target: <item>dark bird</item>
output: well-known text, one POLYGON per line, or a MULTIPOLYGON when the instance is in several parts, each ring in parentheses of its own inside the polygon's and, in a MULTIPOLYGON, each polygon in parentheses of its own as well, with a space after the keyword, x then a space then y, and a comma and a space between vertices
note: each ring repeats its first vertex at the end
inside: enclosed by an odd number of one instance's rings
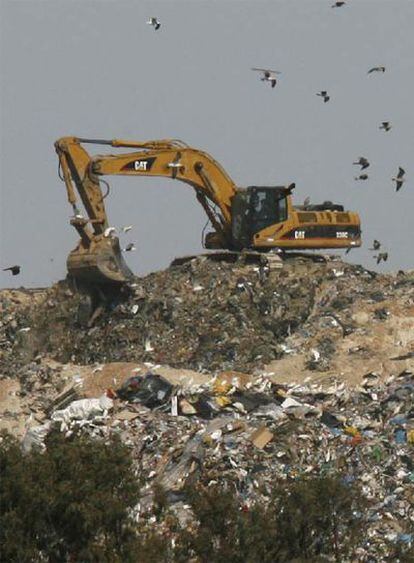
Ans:
POLYGON ((369 167, 370 165, 369 161, 364 157, 360 156, 362 157, 359 157, 358 161, 352 163, 355 165, 359 165, 361 166, 361 170, 363 170, 369 167))
POLYGON ((125 250, 126 252, 135 251, 136 249, 135 245, 133 244, 135 243, 129 243, 125 248, 125 250))
POLYGON ((11 271, 12 275, 15 276, 19 274, 21 270, 21 267, 18 265, 13 265, 15 266, 8 267, 3 269, 3 271, 11 271))
POLYGON ((339 1, 339 0, 335 2, 331 7, 331 8, 335 8, 342 7, 344 4, 345 6, 345 1, 339 1))
POLYGON ((369 178, 368 174, 364 173, 365 174, 361 174, 353 179, 356 181, 362 180, 364 181, 368 179, 369 178))
POLYGON ((270 82, 272 88, 274 88, 277 82, 276 78, 276 74, 282 74, 278 71, 269 69, 259 68, 253 68, 250 70, 261 72, 263 73, 263 76, 261 77, 261 81, 266 81, 270 82))
POLYGON ((404 176, 405 174, 405 170, 401 167, 399 167, 399 170, 397 176, 392 178, 393 179, 391 180, 396 182, 396 191, 398 192, 401 188, 405 180, 404 176))
POLYGON ((382 125, 378 128, 387 131, 389 131, 392 127, 391 123, 387 121, 386 122, 382 122, 382 125))
POLYGON ((381 252, 383 253, 378 253, 378 255, 374 256, 373 256, 376 260, 378 265, 381 261, 387 261, 388 257, 388 252, 381 252))
POLYGON ((316 94, 316 95, 322 97, 324 99, 324 103, 328 102, 330 100, 330 96, 328 95, 327 91, 321 91, 316 94))
POLYGON ((373 67, 366 73, 369 74, 375 72, 380 72, 384 73, 386 69, 385 70, 385 66, 376 66, 378 67, 373 67))
POLYGON ((349 254, 350 252, 353 248, 354 247, 348 247, 346 250, 345 254, 349 254))
POLYGON ((153 26, 155 30, 157 30, 161 27, 161 23, 159 21, 156 17, 151 17, 146 23, 153 26))
POLYGON ((381 242, 375 239, 374 239, 372 248, 368 249, 374 251, 379 250, 379 249, 381 246, 381 242))

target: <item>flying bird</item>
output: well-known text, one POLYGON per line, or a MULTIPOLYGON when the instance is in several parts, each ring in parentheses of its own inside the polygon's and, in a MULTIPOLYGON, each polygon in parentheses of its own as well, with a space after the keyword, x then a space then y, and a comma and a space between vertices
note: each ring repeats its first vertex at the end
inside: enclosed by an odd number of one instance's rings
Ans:
POLYGON ((389 131, 392 127, 391 123, 387 121, 386 122, 382 122, 382 125, 378 128, 387 131, 389 131))
POLYGON ((374 239, 372 248, 368 249, 374 251, 379 250, 379 249, 381 246, 381 242, 375 239, 374 239))
POLYGON ((342 7, 344 4, 345 6, 345 1, 339 1, 339 0, 335 2, 331 7, 331 8, 335 8, 342 7))
POLYGON ((126 252, 135 251, 136 249, 135 245, 133 244, 135 243, 129 243, 125 248, 125 250, 126 252))
POLYGON ((396 182, 396 191, 398 192, 401 188, 405 180, 404 176, 405 174, 405 170, 401 167, 399 167, 399 170, 397 176, 392 178, 393 179, 391 180, 396 182))
POLYGON ((354 178, 355 181, 363 180, 364 181, 368 179, 369 178, 368 174, 364 173, 365 174, 360 174, 359 176, 355 177, 354 178))
POLYGON ((130 226, 126 226, 122 228, 123 233, 126 233, 130 231, 133 227, 133 225, 128 225, 130 226))
POLYGON ((272 88, 274 88, 277 82, 276 78, 276 74, 282 74, 278 71, 269 69, 259 68, 253 68, 250 70, 261 72, 263 73, 263 76, 261 77, 261 81, 266 81, 270 82, 272 88))
POLYGON ((13 265, 15 266, 8 267, 3 269, 3 271, 11 271, 12 275, 15 276, 19 274, 21 270, 21 267, 18 265, 13 265))
POLYGON ((304 201, 303 203, 303 207, 307 208, 306 207, 310 204, 310 200, 311 201, 309 196, 307 196, 304 201))
POLYGON ((159 20, 155 17, 151 17, 146 23, 153 26, 155 30, 158 30, 160 28, 161 24, 159 20))
POLYGON ((363 170, 369 167, 370 165, 369 161, 364 157, 360 156, 362 157, 359 157, 358 161, 352 163, 355 165, 359 165, 361 166, 361 170, 363 170))
POLYGON ((324 99, 324 103, 328 102, 330 98, 330 97, 327 92, 328 91, 321 91, 316 94, 316 95, 322 97, 324 99))
POLYGON ((374 256, 373 256, 376 260, 378 265, 381 261, 387 261, 388 257, 388 252, 381 252, 383 253, 378 253, 378 255, 374 256))
POLYGON ((376 66, 378 67, 373 67, 366 73, 369 74, 375 72, 380 72, 384 73, 386 69, 385 70, 385 66, 376 66))

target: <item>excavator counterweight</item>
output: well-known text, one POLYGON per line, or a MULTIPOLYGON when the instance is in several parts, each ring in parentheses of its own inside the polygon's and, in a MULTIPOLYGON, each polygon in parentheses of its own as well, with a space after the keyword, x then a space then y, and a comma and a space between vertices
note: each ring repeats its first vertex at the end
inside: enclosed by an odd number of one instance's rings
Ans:
POLYGON ((79 233, 80 239, 76 248, 70 253, 67 263, 69 273, 75 278, 89 283, 104 284, 122 284, 134 277, 123 258, 117 237, 109 226, 101 188, 102 176, 114 175, 167 177, 180 180, 193 188, 214 230, 206 235, 204 243, 205 248, 233 251, 249 250, 263 252, 275 249, 286 250, 333 249, 356 247, 361 245, 360 221, 357 212, 345 211, 342 206, 328 202, 319 205, 293 206, 291 195, 295 185, 281 186, 252 186, 245 188, 237 187, 220 164, 207 153, 193 148, 178 140, 132 141, 91 139, 63 137, 54 144, 59 157, 61 178, 65 183, 69 202, 72 206, 74 213, 71 223, 79 233), (91 157, 82 145, 89 143, 133 150, 133 152, 91 157), (88 217, 83 217, 79 210, 76 191, 88 217))

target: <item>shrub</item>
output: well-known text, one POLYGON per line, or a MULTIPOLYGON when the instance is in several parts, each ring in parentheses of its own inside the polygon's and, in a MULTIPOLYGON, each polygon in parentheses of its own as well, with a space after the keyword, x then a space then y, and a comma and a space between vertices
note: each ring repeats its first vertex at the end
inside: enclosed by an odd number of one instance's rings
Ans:
POLYGON ((187 561, 190 554, 194 555, 196 561, 204 563, 269 563, 273 562, 330 560, 343 561, 362 538, 363 530, 361 516, 365 506, 365 501, 357 488, 345 485, 338 476, 332 477, 305 478, 292 482, 278 482, 274 486, 270 502, 266 505, 256 504, 248 509, 241 508, 233 493, 222 488, 198 488, 188 492, 196 523, 193 528, 181 531, 176 552, 178 561, 187 561))
POLYGON ((19 444, 9 436, 3 436, 0 451, 0 468, 2 477, 0 483, 0 535, 2 560, 22 563, 31 561, 134 562, 142 560, 139 554, 156 550, 161 553, 164 543, 156 538, 151 538, 148 544, 140 539, 129 517, 129 511, 137 504, 139 496, 139 482, 133 470, 128 450, 118 439, 113 438, 107 443, 83 437, 74 437, 68 441, 59 433, 52 433, 47 440, 46 452, 32 451, 27 455, 22 454, 19 444))

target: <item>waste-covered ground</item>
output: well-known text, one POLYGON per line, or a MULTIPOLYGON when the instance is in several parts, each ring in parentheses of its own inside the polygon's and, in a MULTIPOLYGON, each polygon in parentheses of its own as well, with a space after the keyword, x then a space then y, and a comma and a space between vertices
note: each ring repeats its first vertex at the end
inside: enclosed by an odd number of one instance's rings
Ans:
POLYGON ((43 290, 5 290, 0 293, 0 403, 1 425, 20 438, 25 449, 41 443, 53 425, 68 433, 79 429, 100 439, 115 431, 131 447, 135 461, 146 477, 146 489, 136 514, 142 521, 152 504, 154 484, 161 485, 176 515, 184 524, 191 516, 182 494, 183 486, 194 481, 205 484, 231 482, 246 509, 257 499, 265 500, 275 475, 286 479, 339 471, 347 482, 358 482, 371 503, 366 539, 357 556, 362 560, 382 560, 387 540, 408 545, 414 540, 414 271, 382 275, 336 260, 314 262, 298 258, 285 261, 282 268, 273 270, 241 262, 230 264, 198 259, 136 280, 128 298, 102 312, 88 328, 80 317, 79 299, 65 283, 43 290))

